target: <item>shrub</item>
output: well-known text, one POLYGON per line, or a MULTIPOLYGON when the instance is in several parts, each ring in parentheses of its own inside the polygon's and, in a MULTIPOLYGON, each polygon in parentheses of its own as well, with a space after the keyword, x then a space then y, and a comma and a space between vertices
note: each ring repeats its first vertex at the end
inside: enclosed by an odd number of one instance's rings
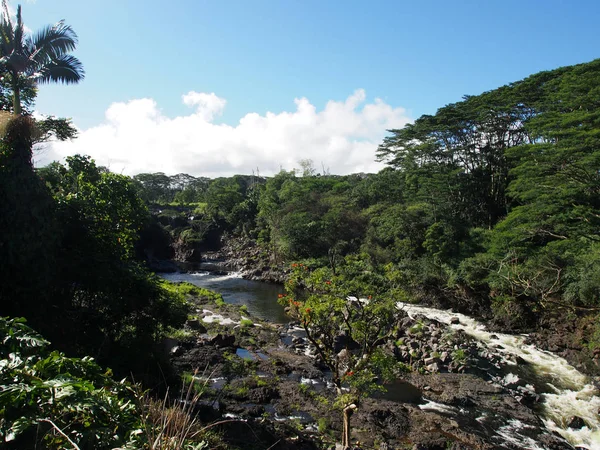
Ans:
POLYGON ((69 358, 60 353, 48 351, 48 342, 26 325, 24 319, 12 319, 0 318, 0 335, 2 339, 0 349, 0 440, 7 448, 30 448, 42 443, 47 448, 72 448, 74 442, 80 449, 100 449, 124 446, 134 441, 141 424, 135 400, 135 390, 126 382, 116 382, 111 377, 111 372, 102 370, 91 358, 69 358))

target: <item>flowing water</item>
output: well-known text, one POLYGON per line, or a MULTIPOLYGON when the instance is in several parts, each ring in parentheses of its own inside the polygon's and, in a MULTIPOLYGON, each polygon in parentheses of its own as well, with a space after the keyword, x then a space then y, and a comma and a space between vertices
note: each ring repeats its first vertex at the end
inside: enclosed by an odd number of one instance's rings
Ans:
MULTIPOLYGON (((541 415, 546 426, 549 430, 557 432, 575 446, 592 450, 600 450, 600 394, 587 377, 568 364, 566 360, 551 353, 539 349, 532 345, 526 344, 524 336, 519 336, 488 332, 483 325, 468 316, 422 306, 399 303, 398 307, 404 310, 412 317, 419 314, 446 324, 455 329, 461 329, 468 334, 485 343, 499 353, 507 356, 506 363, 509 368, 506 378, 515 379, 526 376, 543 399, 541 415), (511 356, 518 356, 531 365, 533 373, 524 374, 511 356), (587 425, 580 429, 568 428, 569 422, 575 416, 583 419, 587 425), (452 318, 459 318, 460 324, 451 324, 452 318)), ((517 420, 508 430, 504 430, 508 438, 511 431, 517 431, 520 425, 517 420)))
POLYGON ((243 279, 239 273, 235 272, 228 273, 202 271, 189 273, 169 273, 161 274, 161 277, 173 282, 187 282, 217 292, 222 295, 224 301, 231 304, 246 305, 251 315, 255 317, 277 323, 284 323, 289 321, 289 317, 285 315, 283 307, 277 303, 278 294, 284 293, 284 287, 277 285, 243 279))
MULTIPOLYGON (((526 343, 525 337, 489 332, 484 326, 468 316, 447 311, 415 305, 399 303, 398 306, 412 316, 419 314, 446 324, 455 329, 462 329, 468 334, 484 343, 496 353, 505 356, 504 382, 509 383, 513 380, 526 380, 542 398, 541 408, 538 412, 549 430, 557 432, 576 447, 592 450, 600 450, 600 394, 587 377, 568 364, 564 359, 526 343), (580 429, 568 428, 572 417, 581 417, 587 425, 580 429), (514 357, 522 358, 527 364, 517 364, 514 357), (459 318, 460 324, 451 324, 452 318, 459 318)), ((228 304, 245 304, 252 315, 276 323, 283 323, 289 320, 277 300, 278 294, 283 293, 283 287, 276 285, 242 279, 238 273, 218 274, 214 272, 202 271, 193 273, 161 274, 165 279, 176 282, 183 281, 218 292, 228 304)), ((541 448, 530 437, 524 436, 523 429, 526 425, 515 420, 495 428, 496 434, 517 447, 535 449, 541 448)), ((456 414, 452 407, 428 401, 420 407, 450 414, 456 414)), ((482 421, 488 420, 481 416, 482 421)))

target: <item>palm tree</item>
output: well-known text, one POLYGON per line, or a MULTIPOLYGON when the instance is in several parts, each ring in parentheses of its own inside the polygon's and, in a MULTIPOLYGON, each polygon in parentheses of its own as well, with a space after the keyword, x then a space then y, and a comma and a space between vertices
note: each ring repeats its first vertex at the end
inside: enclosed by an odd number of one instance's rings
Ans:
POLYGON ((77 42, 77 36, 73 29, 62 21, 52 26, 48 26, 32 35, 26 35, 21 14, 21 6, 17 6, 16 22, 13 26, 8 10, 7 0, 2 0, 3 14, 0 24, 0 72, 4 72, 4 78, 12 92, 13 108, 13 113, 22 114, 21 94, 24 89, 35 89, 36 84, 54 82, 68 84, 75 84, 82 80, 85 74, 81 62, 75 57, 67 53, 75 49, 77 42))

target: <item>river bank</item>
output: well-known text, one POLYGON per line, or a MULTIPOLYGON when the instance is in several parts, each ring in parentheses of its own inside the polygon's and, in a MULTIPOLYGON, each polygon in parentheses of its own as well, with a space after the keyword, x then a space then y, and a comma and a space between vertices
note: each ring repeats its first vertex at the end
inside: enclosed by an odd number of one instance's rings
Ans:
MULTIPOLYGON (((549 430, 543 419, 543 396, 548 390, 543 380, 528 378, 527 372, 533 368, 517 356, 456 331, 467 319, 452 317, 452 324, 399 310, 398 337, 386 344, 387 351, 392 352, 399 361, 411 367, 411 372, 389 387, 388 394, 362 402, 353 422, 355 426, 353 438, 362 442, 363 448, 410 448, 427 449, 448 448, 515 449, 520 448, 555 449, 572 448, 562 436, 549 430), (521 365, 523 370, 515 373, 516 365, 521 365)), ((181 373, 207 369, 199 377, 209 389, 202 410, 205 420, 232 419, 261 430, 255 448, 266 448, 281 439, 274 448, 328 448, 341 432, 340 413, 331 407, 332 393, 327 387, 328 373, 315 357, 300 328, 291 324, 277 325, 250 317, 246 308, 191 299, 195 304, 196 316, 186 324, 184 337, 172 342, 170 351, 173 364, 181 373)), ((584 445, 594 427, 593 417, 571 415, 568 409, 560 425, 565 436, 584 445)), ((589 444, 580 448, 598 448, 589 444)))
MULTIPOLYGON (((451 309, 459 313, 469 314, 481 321, 489 328, 497 332, 517 334, 528 333, 528 342, 562 357, 579 370, 590 376, 600 377, 600 349, 595 349, 588 343, 594 333, 595 325, 595 317, 582 311, 572 311, 570 322, 563 320, 563 315, 554 309, 527 313, 532 316, 528 326, 515 325, 505 318, 499 320, 494 314, 488 303, 482 301, 473 296, 464 296, 460 298, 448 298, 441 295, 424 295, 423 304, 443 309, 451 309)), ((203 254, 203 263, 216 263, 220 266, 239 273, 243 279, 275 284, 284 284, 290 269, 283 260, 259 245, 253 240, 241 237, 226 236, 222 240, 220 250, 203 254)))

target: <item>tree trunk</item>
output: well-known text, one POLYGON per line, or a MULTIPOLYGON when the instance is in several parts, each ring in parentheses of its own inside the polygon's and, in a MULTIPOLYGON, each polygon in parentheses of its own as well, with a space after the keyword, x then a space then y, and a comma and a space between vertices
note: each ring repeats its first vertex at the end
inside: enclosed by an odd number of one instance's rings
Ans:
POLYGON ((12 75, 13 79, 13 113, 16 115, 20 115, 22 111, 21 107, 20 90, 19 86, 18 85, 18 74, 13 73, 12 75))
POLYGON ((351 417, 353 413, 356 408, 356 404, 351 404, 343 409, 343 426, 342 445, 344 449, 350 449, 351 434, 351 430, 350 425, 351 417))

